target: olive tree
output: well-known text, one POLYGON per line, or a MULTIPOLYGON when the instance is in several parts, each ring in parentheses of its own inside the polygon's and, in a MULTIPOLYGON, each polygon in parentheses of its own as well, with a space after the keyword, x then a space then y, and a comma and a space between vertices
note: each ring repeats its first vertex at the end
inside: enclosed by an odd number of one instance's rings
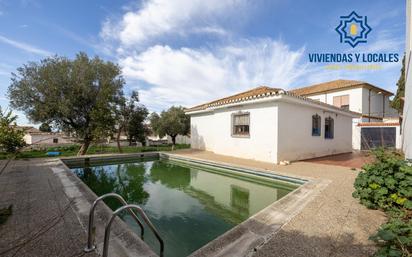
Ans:
POLYGON ((143 105, 139 103, 139 96, 137 91, 132 91, 130 97, 124 97, 120 99, 119 107, 117 111, 116 119, 117 123, 117 135, 116 139, 119 152, 122 152, 120 144, 120 135, 123 130, 127 135, 130 146, 133 141, 139 141, 144 143, 144 139, 145 131, 144 122, 148 116, 148 112, 147 108, 143 105))
POLYGON ((147 129, 144 123, 146 120, 149 113, 147 109, 144 105, 138 105, 131 114, 130 117, 127 127, 127 134, 130 146, 132 142, 141 142, 144 146, 145 144, 145 136, 147 133, 147 129))
POLYGON ((78 154, 84 155, 92 141, 100 137, 108 136, 114 131, 116 106, 123 95, 123 87, 125 83, 118 65, 111 62, 102 60, 98 57, 90 58, 84 53, 79 53, 73 60, 63 57, 56 56, 47 58, 39 62, 30 62, 17 69, 17 73, 12 73, 12 81, 7 93, 12 107, 24 112, 32 122, 53 124, 63 131, 69 132, 78 138, 82 145, 78 154))
POLYGON ((154 112, 150 116, 150 121, 153 131, 161 137, 165 135, 169 135, 171 137, 173 145, 177 144, 176 143, 176 139, 177 135, 187 135, 190 130, 190 119, 185 113, 183 107, 173 106, 166 111, 162 111, 160 115, 154 112))

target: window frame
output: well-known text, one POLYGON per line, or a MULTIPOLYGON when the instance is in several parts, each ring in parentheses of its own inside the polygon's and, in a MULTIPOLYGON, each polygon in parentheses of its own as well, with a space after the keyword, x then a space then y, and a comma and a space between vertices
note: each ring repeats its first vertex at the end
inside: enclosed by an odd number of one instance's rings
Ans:
POLYGON ((326 117, 325 116, 324 134, 324 138, 327 139, 334 139, 334 119, 330 116, 326 117), (329 131, 327 130, 327 126, 329 126, 329 131))
POLYGON ((345 110, 350 110, 350 94, 347 94, 343 95, 333 96, 333 100, 332 98, 333 104, 334 106, 345 110), (347 104, 343 105, 342 102, 342 101, 344 97, 347 97, 347 104), (340 103, 336 104, 335 103, 335 98, 337 103, 338 102, 340 103))
POLYGON ((312 115, 312 136, 321 136, 322 126, 322 119, 320 115, 318 114, 314 114, 316 115, 312 115), (315 128, 315 124, 316 125, 318 126, 315 128), (314 130, 316 129, 318 131, 316 131, 314 130), (316 124, 314 123, 316 122, 316 124))
POLYGON ((246 112, 238 111, 240 112, 232 113, 231 116, 231 135, 232 137, 243 138, 250 138, 250 112, 246 112), (237 116, 241 116, 243 115, 247 115, 249 116, 249 120, 248 125, 241 125, 244 126, 248 126, 248 132, 243 134, 235 133, 235 126, 242 126, 240 125, 235 125, 235 117, 237 116))

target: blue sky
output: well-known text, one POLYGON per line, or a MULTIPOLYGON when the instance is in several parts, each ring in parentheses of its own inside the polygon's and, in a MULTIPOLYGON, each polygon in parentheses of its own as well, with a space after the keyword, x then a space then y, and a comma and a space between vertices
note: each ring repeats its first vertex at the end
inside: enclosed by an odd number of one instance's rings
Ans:
MULTIPOLYGON (((287 89, 340 78, 363 80, 392 91, 396 90, 401 63, 383 64, 380 71, 327 71, 323 64, 309 64, 308 53, 331 53, 352 51, 350 45, 339 43, 339 36, 334 29, 339 23, 339 16, 346 15, 353 11, 368 18, 368 22, 372 29, 366 44, 356 47, 356 51, 367 52, 394 52, 403 55, 405 31, 405 0, 350 1, 264 0, 148 0, 144 1, 80 0, 63 1, 43 0, 0 0, 0 105, 5 109, 8 105, 6 94, 12 72, 18 67, 30 61, 38 61, 50 55, 55 54, 73 57, 79 50, 119 63, 127 82, 126 91, 139 90, 142 102, 152 111, 159 111, 173 105, 190 106, 264 84, 270 86, 287 89)), ((17 112, 20 124, 31 124, 21 112, 17 112)))

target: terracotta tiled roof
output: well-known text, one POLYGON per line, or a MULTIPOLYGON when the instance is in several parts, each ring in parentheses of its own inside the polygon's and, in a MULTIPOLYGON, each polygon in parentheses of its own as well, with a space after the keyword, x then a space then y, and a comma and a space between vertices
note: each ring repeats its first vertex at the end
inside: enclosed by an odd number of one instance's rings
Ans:
POLYGON ((361 117, 363 118, 367 118, 374 119, 383 120, 383 117, 376 116, 364 114, 362 114, 361 117))
POLYGON ((366 122, 362 123, 358 123, 358 125, 356 126, 363 127, 387 127, 400 126, 400 123, 398 122, 385 122, 366 122))
POLYGON ((267 87, 268 86, 261 86, 256 88, 240 93, 227 97, 223 98, 207 103, 190 108, 184 110, 187 112, 191 112, 205 110, 208 108, 226 105, 234 103, 245 102, 273 96, 285 95, 304 101, 321 106, 352 114, 353 115, 357 115, 361 116, 361 113, 357 113, 352 111, 348 111, 335 106, 318 101, 313 100, 302 96, 295 95, 283 90, 283 89, 267 87))
POLYGON ((339 79, 341 80, 336 80, 322 83, 313 85, 311 86, 294 89, 289 91, 290 92, 297 95, 303 96, 314 95, 312 94, 322 93, 330 91, 349 88, 358 87, 364 87, 373 88, 384 93, 385 94, 389 95, 393 95, 393 93, 373 85, 366 82, 354 80, 345 80, 339 79))
POLYGON ((190 108, 186 109, 186 111, 191 111, 202 110, 207 108, 231 103, 239 102, 247 100, 255 99, 260 98, 271 95, 275 95, 279 93, 281 90, 283 93, 283 90, 278 88, 273 88, 265 86, 261 86, 256 88, 243 92, 227 97, 216 100, 190 108))

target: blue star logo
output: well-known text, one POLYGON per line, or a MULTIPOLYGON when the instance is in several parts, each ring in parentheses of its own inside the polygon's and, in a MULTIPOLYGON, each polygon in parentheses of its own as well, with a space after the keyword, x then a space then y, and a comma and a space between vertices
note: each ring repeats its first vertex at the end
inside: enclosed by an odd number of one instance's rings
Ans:
POLYGON ((367 36, 373 29, 367 24, 367 16, 360 16, 354 11, 347 16, 340 16, 340 24, 334 29, 339 33, 340 37, 340 43, 346 42, 354 48, 360 43, 367 43, 367 36))

